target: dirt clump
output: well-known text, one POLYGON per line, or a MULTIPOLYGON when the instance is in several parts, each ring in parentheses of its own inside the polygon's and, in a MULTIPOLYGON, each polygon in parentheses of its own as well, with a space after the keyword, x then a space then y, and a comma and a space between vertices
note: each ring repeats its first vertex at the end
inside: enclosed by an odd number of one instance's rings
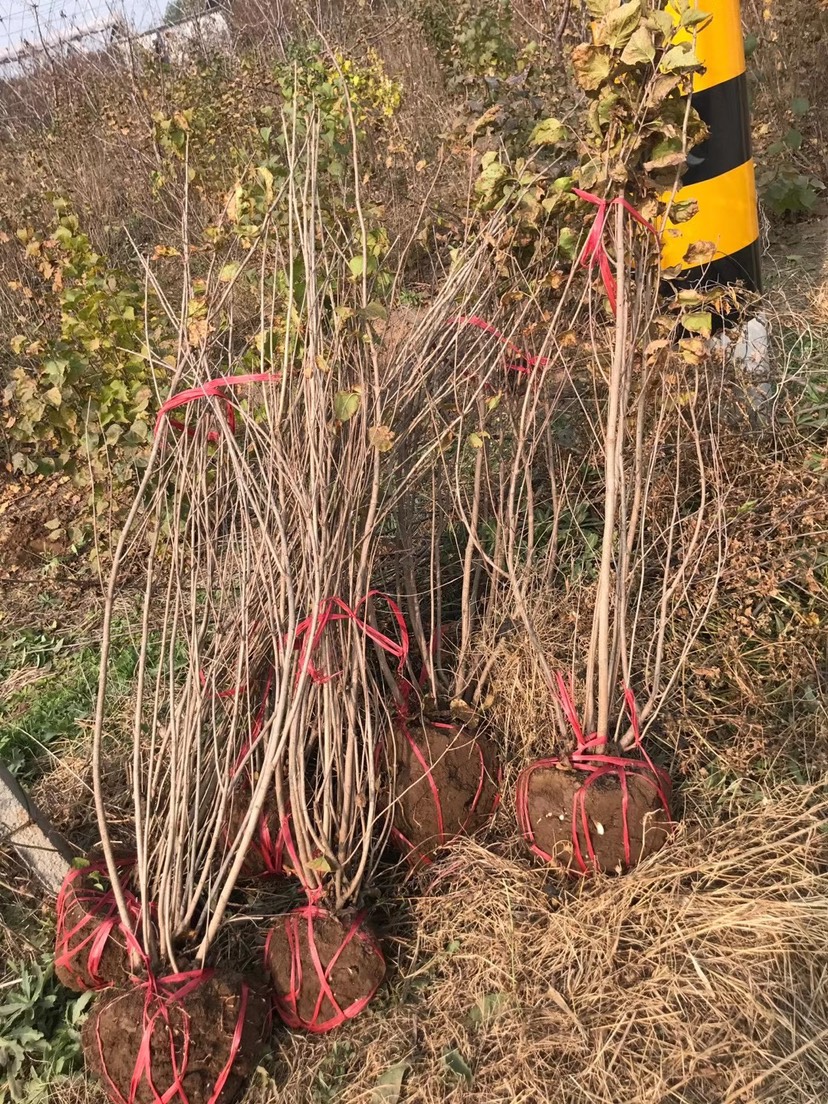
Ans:
POLYGON ((344 921, 315 905, 307 905, 292 912, 280 920, 269 934, 265 952, 266 964, 272 978, 277 1011, 288 1026, 318 1033, 330 1030, 357 1015, 370 1001, 385 976, 385 961, 378 943, 360 915, 344 921))
POLYGON ((560 767, 552 762, 548 765, 535 764, 525 771, 518 784, 518 812, 524 836, 537 854, 569 871, 622 872, 663 847, 671 832, 671 821, 664 804, 665 794, 663 781, 642 762, 641 769, 614 770, 600 775, 560 767), (622 778, 626 781, 626 798, 622 778))
MULTIPOLYGON (((69 872, 58 896, 57 907, 54 965, 56 976, 67 987, 78 992, 101 989, 125 983, 132 973, 127 939, 121 922, 115 897, 103 864, 94 863, 86 868, 69 872)), ((125 900, 137 931, 141 929, 139 903, 126 883, 123 887, 125 900)), ((128 882, 132 863, 124 861, 120 864, 128 882)))
POLYGON ((83 1027, 82 1040, 87 1069, 102 1080, 112 1100, 118 1104, 127 1099, 137 1104, 156 1104, 159 1098, 182 1104, 206 1104, 216 1092, 215 1104, 228 1104, 240 1095, 254 1071, 269 1030, 268 1002, 263 991, 232 972, 207 971, 203 979, 191 978, 145 982, 118 991, 97 1005, 83 1027))
POLYGON ((473 834, 489 823, 499 799, 499 766, 494 742, 483 733, 473 734, 469 729, 450 724, 399 721, 395 733, 393 839, 415 859, 429 858, 441 846, 462 833, 473 834))

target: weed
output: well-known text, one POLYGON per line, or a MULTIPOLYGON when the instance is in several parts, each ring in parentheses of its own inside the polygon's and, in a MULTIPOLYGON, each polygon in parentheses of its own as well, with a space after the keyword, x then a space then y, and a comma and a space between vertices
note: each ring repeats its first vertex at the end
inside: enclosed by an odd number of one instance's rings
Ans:
POLYGON ((0 997, 0 1102, 20 1102, 31 1104, 46 1098, 57 1082, 72 1073, 80 1064, 80 1030, 93 994, 75 995, 64 989, 56 980, 51 955, 44 955, 40 962, 10 965, 13 980, 0 997))
MULTIPOLYGON (((822 181, 802 170, 796 161, 796 156, 802 147, 804 140, 802 132, 796 126, 789 126, 781 138, 770 145, 766 153, 767 166, 759 175, 758 184, 762 198, 767 207, 779 218, 794 218, 811 213, 816 205, 819 194, 824 188, 822 181)), ((810 108, 809 100, 796 96, 791 102, 790 109, 797 123, 808 115, 810 108)))

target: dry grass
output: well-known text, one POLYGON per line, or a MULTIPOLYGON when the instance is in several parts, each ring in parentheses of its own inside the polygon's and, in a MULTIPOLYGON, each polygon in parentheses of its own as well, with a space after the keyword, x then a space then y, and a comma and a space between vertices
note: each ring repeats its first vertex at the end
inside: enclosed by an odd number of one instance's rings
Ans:
POLYGON ((605 878, 578 886, 547 883, 547 872, 495 855, 472 842, 456 849, 435 872, 435 889, 412 902, 417 939, 403 945, 393 991, 335 1039, 284 1038, 273 1084, 254 1086, 250 1096, 278 1101, 323 1101, 332 1077, 341 1103, 370 1101, 379 1077, 396 1062, 409 1063, 401 1099, 411 1104, 448 1100, 632 1104, 772 1101, 776 1104, 807 1104, 823 1099, 828 1085, 828 902, 822 878, 824 808, 803 791, 770 795, 761 806, 715 825, 702 816, 686 823, 669 849, 624 878, 605 878), (444 1054, 454 1048, 470 1068, 470 1080, 448 1070, 444 1054))

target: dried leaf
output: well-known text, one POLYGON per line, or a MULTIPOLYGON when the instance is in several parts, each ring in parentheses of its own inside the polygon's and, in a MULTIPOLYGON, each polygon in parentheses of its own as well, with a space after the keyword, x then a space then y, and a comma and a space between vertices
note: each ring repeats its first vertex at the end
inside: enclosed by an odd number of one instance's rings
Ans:
POLYGON ((372 1093, 371 1104, 397 1104, 401 1094, 403 1081, 406 1073, 410 1067, 410 1062, 399 1062, 388 1069, 377 1079, 372 1093))
POLYGON ((699 203, 695 198, 674 202, 670 209, 670 221, 676 224, 687 222, 697 214, 699 209, 699 203))
POLYGON ((715 243, 708 241, 697 241, 690 245, 684 255, 683 259, 686 264, 692 266, 708 264, 713 260, 717 253, 717 249, 715 243))
POLYGON ((380 452, 383 453, 389 452, 393 447, 395 435, 389 426, 381 425, 372 428, 369 432, 369 438, 370 444, 380 452))
POLYGON ((575 47, 572 53, 572 62, 577 81, 585 91, 596 91, 610 75, 611 60, 608 53, 589 44, 582 44, 575 47))

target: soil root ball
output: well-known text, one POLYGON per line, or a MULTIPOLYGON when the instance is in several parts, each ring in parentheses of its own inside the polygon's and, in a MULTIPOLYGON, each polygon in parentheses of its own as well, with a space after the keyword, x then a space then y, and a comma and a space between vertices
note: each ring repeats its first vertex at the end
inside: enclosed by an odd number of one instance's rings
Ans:
POLYGON ((161 1098, 168 1104, 228 1104, 240 1095, 254 1071, 269 1028, 268 1002, 264 993, 234 973, 205 970, 173 975, 137 983, 102 1000, 84 1024, 82 1040, 88 1070, 102 1080, 113 1104, 157 1104, 161 1098))
POLYGON ((429 861, 436 850, 461 834, 472 834, 489 824, 499 801, 500 768, 494 744, 484 733, 472 734, 468 729, 449 724, 410 723, 400 720, 395 729, 395 768, 393 838, 414 862, 429 861))
MULTIPOLYGON (((102 989, 114 984, 125 984, 130 974, 129 936, 123 928, 105 864, 95 863, 68 873, 58 895, 56 911, 55 973, 62 984, 78 992, 102 989)), ((136 931, 140 931, 140 906, 134 894, 124 886, 124 896, 136 931)), ((118 865, 127 877, 134 864, 133 860, 121 860, 118 865)))
POLYGON ((295 910, 284 917, 269 933, 265 953, 266 964, 273 982, 275 1007, 288 1027, 319 1033, 329 1031, 359 1014, 368 1004, 385 976, 385 960, 377 940, 366 926, 362 914, 344 922, 322 908, 311 904, 295 910))
POLYGON ((571 769, 557 759, 540 760, 525 769, 518 780, 516 796, 518 819, 522 832, 532 851, 547 862, 553 862, 570 872, 585 874, 597 871, 621 873, 663 847, 671 833, 670 782, 665 773, 643 761, 614 759, 594 755, 581 757, 581 763, 588 758, 591 764, 585 769, 571 769))

